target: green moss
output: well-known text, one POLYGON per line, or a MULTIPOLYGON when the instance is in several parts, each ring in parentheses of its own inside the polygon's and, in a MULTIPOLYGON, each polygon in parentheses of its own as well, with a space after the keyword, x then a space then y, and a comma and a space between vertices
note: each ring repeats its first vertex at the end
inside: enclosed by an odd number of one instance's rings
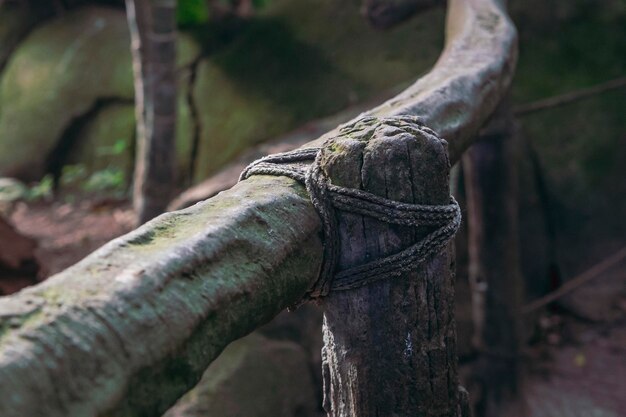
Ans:
MULTIPOLYGON (((132 106, 134 91, 131 65, 130 42, 126 19, 123 11, 106 8, 88 7, 70 12, 39 26, 18 46, 0 80, 0 175, 17 176, 27 179, 39 179, 51 167, 47 165, 51 155, 64 145, 72 146, 67 137, 76 124, 102 102, 125 101, 130 105, 110 106, 94 114, 81 138, 69 140, 89 142, 69 156, 69 163, 85 163, 91 171, 103 169, 112 164, 126 172, 130 171, 132 148, 122 157, 113 161, 85 154, 109 145, 120 138, 130 144, 134 141, 134 114, 132 106), (102 166, 92 168, 93 164, 102 166)), ((191 136, 190 115, 185 96, 186 89, 183 78, 179 105, 180 109, 178 155, 182 166, 188 167, 190 163, 191 136)), ((179 68, 189 66, 198 58, 200 47, 189 35, 181 34, 178 44, 177 64, 179 68)), ((68 158, 67 153, 53 158, 68 158)), ((188 71, 181 71, 182 75, 189 77, 188 71)))
POLYGON ((97 97, 124 97, 132 100, 133 91, 126 23, 122 12, 109 9, 90 8, 67 14, 38 28, 21 44, 14 54, 1 79, 0 106, 0 166, 3 174, 18 173, 25 177, 38 178, 43 174, 46 158, 52 150, 66 127, 72 119, 88 111, 97 97))
POLYGON ((12 51, 20 41, 23 36, 29 31, 39 18, 35 13, 29 12, 28 8, 20 4, 12 4, 8 2, 2 2, 0 5, 0 70, 3 68, 9 58, 12 51))
POLYGON ((0 345, 2 345, 3 340, 16 329, 35 323, 40 320, 43 314, 41 308, 35 306, 32 310, 22 314, 11 316, 5 316, 0 318, 0 345))

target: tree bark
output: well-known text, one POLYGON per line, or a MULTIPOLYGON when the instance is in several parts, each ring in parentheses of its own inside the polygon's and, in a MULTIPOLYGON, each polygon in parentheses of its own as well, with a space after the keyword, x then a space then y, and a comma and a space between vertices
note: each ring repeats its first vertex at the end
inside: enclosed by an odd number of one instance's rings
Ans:
POLYGON ((46 416, 151 417, 160 415, 197 383, 206 368, 228 344, 266 323, 287 307, 301 299, 319 268, 322 250, 319 234, 319 219, 303 187, 291 179, 259 176, 238 184, 226 193, 180 212, 163 214, 153 221, 109 243, 77 264, 37 285, 0 299, 0 393, 7 393, 0 402, 0 417, 46 416))
MULTIPOLYGON (((461 416, 457 370, 453 277, 454 259, 452 246, 414 270, 352 290, 331 292, 323 304, 324 324, 323 372, 325 388, 324 407, 330 417, 461 416)), ((328 156, 325 168, 334 185, 362 189, 385 198, 416 204, 449 204, 449 166, 446 143, 431 135, 414 136, 395 127, 380 125, 368 142, 346 137, 328 156)), ((414 228, 387 224, 370 218, 348 213, 338 213, 341 248, 339 269, 347 268, 398 252, 422 238, 431 231, 429 227, 414 228)))
POLYGON ((480 355, 473 372, 483 398, 477 400, 477 414, 483 416, 501 416, 505 404, 516 398, 520 389, 520 368, 519 357, 522 340, 521 308, 523 303, 524 285, 520 264, 518 218, 518 149, 514 124, 509 106, 504 106, 463 158, 468 210, 469 270, 470 285, 472 290, 473 318, 475 335, 473 343, 480 355))
POLYGON ((176 0, 126 0, 128 20, 131 34, 131 47, 133 58, 137 127, 137 147, 134 178, 133 203, 137 216, 137 223, 141 224, 163 212, 172 196, 174 187, 175 157, 176 90, 175 64, 176 24, 176 0))

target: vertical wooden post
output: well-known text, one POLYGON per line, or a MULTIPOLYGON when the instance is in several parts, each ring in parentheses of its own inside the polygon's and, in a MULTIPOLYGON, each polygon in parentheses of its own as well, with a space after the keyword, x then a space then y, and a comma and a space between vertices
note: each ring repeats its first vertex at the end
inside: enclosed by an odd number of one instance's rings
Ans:
MULTIPOLYGON (((325 389, 324 407, 330 417, 389 417, 393 416, 456 417, 461 415, 457 368, 453 278, 455 257, 449 245, 444 251, 414 270, 352 290, 332 292, 323 302, 324 322, 323 374, 325 389)), ((352 131, 331 147, 324 149, 323 168, 336 185, 364 190, 383 197, 407 203, 428 204, 449 204, 449 166, 446 143, 429 134, 415 136, 398 127, 381 124, 372 133, 360 136, 352 131)), ((429 227, 414 228, 387 224, 370 218, 348 213, 338 213, 341 246, 340 270, 398 252, 432 231, 429 227)))
POLYGON ((468 150, 463 159, 468 208, 469 272, 472 291, 473 315, 475 336, 473 343, 480 354, 473 373, 483 397, 477 400, 477 414, 483 416, 501 416, 504 405, 517 397, 520 383, 519 353, 522 341, 522 327, 520 311, 523 302, 524 286, 519 259, 517 145, 515 139, 515 128, 509 108, 505 105, 481 134, 477 142, 468 150))

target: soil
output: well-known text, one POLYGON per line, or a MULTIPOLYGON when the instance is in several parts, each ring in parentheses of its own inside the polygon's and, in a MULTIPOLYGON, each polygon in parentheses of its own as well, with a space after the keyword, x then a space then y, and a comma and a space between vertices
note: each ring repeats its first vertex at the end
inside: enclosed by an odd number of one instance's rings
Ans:
POLYGON ((530 357, 529 371, 524 386, 524 398, 521 415, 531 417, 626 417, 626 329, 626 298, 621 297, 622 313, 620 318, 611 322, 593 323, 566 315, 560 316, 551 316, 552 320, 557 322, 560 330, 550 336, 552 341, 536 347, 534 351, 539 357, 530 357))
POLYGON ((0 276, 0 293, 9 294, 40 281, 59 272, 77 262, 110 240, 132 230, 133 215, 129 201, 123 200, 95 198, 86 198, 73 203, 69 203, 58 200, 29 203, 18 202, 9 215, 9 220, 18 232, 35 240, 37 244, 35 255, 39 268, 36 277, 0 276))

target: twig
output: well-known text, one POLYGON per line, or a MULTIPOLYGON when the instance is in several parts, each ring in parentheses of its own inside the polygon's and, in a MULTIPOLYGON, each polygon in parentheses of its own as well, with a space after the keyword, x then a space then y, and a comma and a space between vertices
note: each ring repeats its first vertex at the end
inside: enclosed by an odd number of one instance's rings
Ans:
POLYGON ((570 280, 556 290, 526 305, 522 310, 522 314, 527 314, 535 311, 570 293, 577 288, 597 277, 621 261, 626 258, 626 246, 616 253, 590 268, 581 274, 570 280))
POLYGON ((547 109, 564 105, 595 95, 619 88, 626 87, 626 77, 621 77, 595 86, 574 91, 521 105, 514 108, 514 114, 517 116, 525 115, 547 109))

